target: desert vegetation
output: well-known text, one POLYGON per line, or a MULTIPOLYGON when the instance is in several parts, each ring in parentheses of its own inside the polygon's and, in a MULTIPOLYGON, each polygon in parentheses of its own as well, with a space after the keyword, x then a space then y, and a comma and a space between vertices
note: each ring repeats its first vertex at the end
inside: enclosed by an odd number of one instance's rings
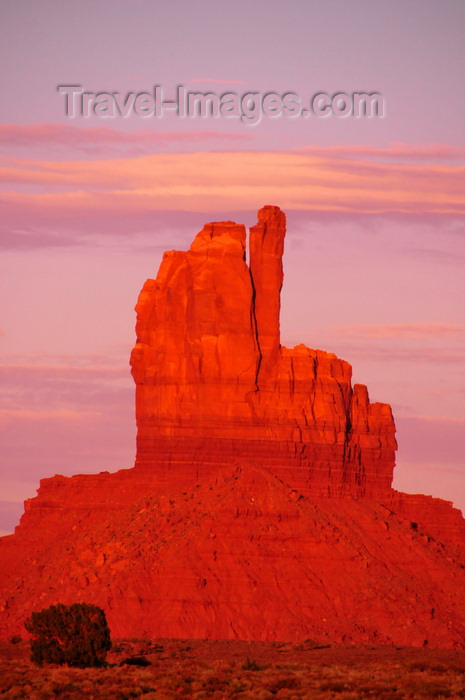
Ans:
POLYGON ((31 662, 28 641, 16 640, 0 643, 0 696, 6 699, 20 698, 37 699, 59 698, 79 700, 97 698, 120 700, 143 697, 148 699, 171 700, 186 698, 259 698, 335 698, 346 700, 365 698, 388 700, 399 698, 465 698, 465 650, 444 650, 386 647, 319 646, 310 640, 300 644, 292 643, 196 640, 116 640, 107 655, 107 665, 99 668, 78 668, 51 664, 39 667, 31 662))
POLYGON ((49 663, 81 668, 104 665, 107 651, 111 648, 110 632, 104 611, 95 605, 84 603, 75 603, 69 606, 61 604, 54 605, 40 611, 33 612, 25 622, 25 628, 32 636, 30 641, 31 653, 31 661, 40 666, 49 663))

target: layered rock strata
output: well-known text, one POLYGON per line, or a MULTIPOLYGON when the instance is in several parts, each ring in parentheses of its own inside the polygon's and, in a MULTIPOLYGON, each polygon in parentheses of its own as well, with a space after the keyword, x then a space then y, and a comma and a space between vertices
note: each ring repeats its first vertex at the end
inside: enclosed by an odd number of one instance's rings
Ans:
POLYGON ((187 472, 159 474, 133 469, 118 472, 42 479, 38 497, 29 501, 16 534, 0 539, 0 637, 8 639, 15 634, 25 635, 23 622, 30 613, 56 603, 90 602, 104 608, 113 637, 159 637, 276 640, 314 640, 320 643, 360 643, 447 647, 465 647, 465 523, 459 512, 442 500, 394 493, 385 503, 369 499, 310 497, 291 487, 264 467, 242 466, 225 465, 202 475, 187 472))
POLYGON ((283 281, 282 260, 286 221, 278 207, 266 206, 258 212, 258 223, 250 230, 250 265, 246 263, 246 228, 231 221, 207 224, 197 236, 188 252, 166 252, 156 279, 146 281, 137 305, 137 342, 131 357, 132 372, 136 383, 137 468, 152 469, 162 462, 169 463, 174 471, 184 464, 214 465, 247 461, 267 468, 312 494, 366 496, 385 493, 392 481, 396 445, 394 423, 389 405, 370 402, 364 385, 351 386, 351 365, 332 354, 300 345, 290 350, 281 346, 279 326, 280 294, 283 281))

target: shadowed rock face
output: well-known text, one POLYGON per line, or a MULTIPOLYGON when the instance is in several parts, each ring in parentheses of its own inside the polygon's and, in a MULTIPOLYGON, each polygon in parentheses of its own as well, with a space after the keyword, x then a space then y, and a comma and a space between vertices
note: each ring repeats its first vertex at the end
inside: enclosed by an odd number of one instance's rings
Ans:
POLYGON ((228 222, 208 224, 197 236, 188 252, 166 252, 156 280, 147 280, 137 303, 137 342, 131 357, 132 371, 136 382, 137 450, 136 467, 153 470, 161 461, 171 464, 174 471, 179 463, 201 462, 205 465, 250 461, 286 478, 311 494, 365 496, 385 493, 391 486, 394 465, 395 429, 389 405, 370 404, 366 388, 360 384, 351 389, 351 366, 334 355, 300 345, 293 349, 281 348, 279 328, 280 294, 283 281, 282 260, 286 220, 279 207, 267 206, 258 212, 258 223, 250 231, 250 267, 245 262, 246 233, 243 226, 228 222))
POLYGON ((0 637, 24 634, 23 621, 31 612, 55 603, 90 602, 104 608, 113 636, 291 640, 443 646, 465 646, 465 522, 459 511, 443 500, 392 491, 395 443, 392 412, 387 404, 370 404, 366 387, 351 384, 351 365, 330 353, 299 346, 288 350, 279 344, 279 315, 285 216, 277 207, 265 206, 251 230, 247 266, 245 227, 231 222, 207 223, 187 252, 166 252, 156 279, 146 281, 137 305, 137 341, 130 360, 136 385, 137 451, 135 468, 113 473, 42 479, 38 496, 25 502, 25 512, 14 535, 0 539, 0 637))

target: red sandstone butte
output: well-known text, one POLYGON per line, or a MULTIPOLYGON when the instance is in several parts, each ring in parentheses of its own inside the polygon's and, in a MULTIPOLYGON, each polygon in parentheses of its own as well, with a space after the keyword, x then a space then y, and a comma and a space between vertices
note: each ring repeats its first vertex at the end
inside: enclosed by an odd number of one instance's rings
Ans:
POLYGON ((131 357, 132 372, 136 383, 137 449, 136 470, 155 470, 162 464, 174 471, 181 465, 202 463, 203 467, 221 467, 226 462, 259 465, 298 488, 315 495, 373 496, 386 493, 391 485, 396 445, 394 423, 389 405, 370 404, 365 386, 351 387, 351 366, 332 354, 299 346, 293 349, 281 347, 279 333, 280 292, 283 280, 282 261, 285 231, 285 216, 278 207, 266 206, 258 212, 258 223, 250 231, 250 267, 245 263, 246 233, 244 226, 229 222, 209 223, 196 237, 188 252, 166 252, 156 280, 147 280, 137 303, 137 341, 131 357))
POLYGON ((399 493, 391 488, 396 447, 394 422, 389 405, 370 402, 365 385, 351 385, 351 366, 333 354, 300 345, 290 350, 280 345, 279 320, 285 217, 278 207, 264 206, 250 232, 249 266, 246 262, 246 232, 244 226, 229 221, 206 224, 187 252, 166 252, 156 279, 146 281, 137 304, 137 340, 130 359, 136 387, 137 452, 135 468, 112 473, 43 479, 36 498, 26 501, 24 514, 14 535, 0 539, 0 636, 24 635, 23 622, 30 612, 58 602, 88 601, 104 607, 113 636, 291 640, 465 647, 465 520, 450 503, 432 497, 399 493))

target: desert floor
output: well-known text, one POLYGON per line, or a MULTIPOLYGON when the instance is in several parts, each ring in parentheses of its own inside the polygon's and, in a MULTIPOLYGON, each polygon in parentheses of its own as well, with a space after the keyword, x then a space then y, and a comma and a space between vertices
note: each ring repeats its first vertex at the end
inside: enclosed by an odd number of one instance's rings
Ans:
POLYGON ((81 669, 53 666, 38 668, 29 661, 29 645, 27 641, 0 642, 0 698, 9 698, 72 698, 78 700, 97 698, 125 699, 143 697, 148 699, 209 698, 336 698, 344 699, 373 698, 379 700, 395 698, 465 698, 465 650, 443 650, 388 647, 333 646, 321 648, 310 641, 298 643, 158 639, 154 640, 115 640, 107 658, 108 666, 100 669, 81 669), (150 663, 142 667, 141 657, 150 663), (128 664, 129 659, 133 660, 137 665, 128 664))

